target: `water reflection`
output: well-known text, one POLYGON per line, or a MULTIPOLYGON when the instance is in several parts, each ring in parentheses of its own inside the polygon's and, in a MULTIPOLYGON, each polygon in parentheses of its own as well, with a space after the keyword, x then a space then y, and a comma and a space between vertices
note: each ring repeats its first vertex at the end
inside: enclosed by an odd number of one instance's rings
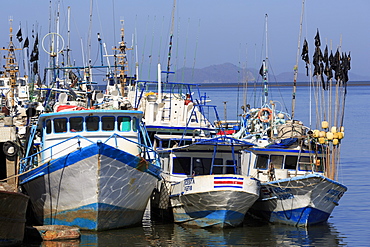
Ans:
POLYGON ((238 245, 249 246, 345 246, 344 239, 332 224, 328 223, 323 225, 314 226, 307 229, 281 225, 246 225, 237 228, 221 229, 202 229, 187 227, 175 224, 157 224, 153 223, 144 225, 141 227, 101 232, 82 232, 79 246, 178 246, 234 246, 238 245))

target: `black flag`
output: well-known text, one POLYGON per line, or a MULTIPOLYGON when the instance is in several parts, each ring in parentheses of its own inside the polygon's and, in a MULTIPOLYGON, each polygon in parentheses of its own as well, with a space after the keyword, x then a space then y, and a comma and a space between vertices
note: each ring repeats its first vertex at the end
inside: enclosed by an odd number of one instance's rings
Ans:
POLYGON ((301 57, 303 61, 304 61, 308 64, 310 63, 309 61, 308 48, 308 44, 305 38, 303 46, 302 51, 301 57))
POLYGON ((320 35, 319 36, 319 32, 317 29, 317 33, 315 37, 315 46, 317 47, 321 46, 320 35))
POLYGON ((263 65, 262 63, 260 70, 259 69, 259 74, 263 77, 264 76, 263 69, 263 65))
POLYGON ((36 37, 33 49, 31 55, 30 62, 33 62, 39 60, 39 56, 38 43, 38 35, 36 35, 36 37))
POLYGON ((19 42, 22 42, 23 39, 22 36, 21 28, 20 28, 16 35, 16 39, 17 38, 19 42))
POLYGON ((28 37, 27 37, 24 43, 23 48, 24 50, 24 48, 28 48, 29 46, 29 41, 28 37))

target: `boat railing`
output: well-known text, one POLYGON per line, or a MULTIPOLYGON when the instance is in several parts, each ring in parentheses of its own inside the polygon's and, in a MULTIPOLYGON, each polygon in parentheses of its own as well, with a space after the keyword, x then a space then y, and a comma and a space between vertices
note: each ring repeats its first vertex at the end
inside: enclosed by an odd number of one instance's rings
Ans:
POLYGON ((154 149, 147 145, 140 143, 134 141, 130 139, 120 135, 116 133, 112 134, 104 143, 108 143, 109 140, 113 139, 115 144, 115 147, 118 148, 118 139, 120 138, 126 140, 135 144, 138 145, 138 146, 140 150, 140 156, 145 158, 146 159, 150 162, 155 162, 155 165, 159 166, 159 157, 157 153, 154 149))
MULTIPOLYGON (((87 142, 92 144, 97 143, 89 139, 80 135, 77 135, 57 143, 40 151, 26 157, 20 160, 20 173, 24 172, 45 163, 49 162, 52 160, 56 160, 65 156, 60 154, 67 151, 66 149, 72 150, 70 149, 76 150, 87 146, 85 143, 87 142), (75 140, 77 142, 72 142, 75 140), (84 143, 81 142, 84 141, 84 143)), ((140 149, 140 156, 146 158, 150 162, 159 167, 159 161, 157 153, 150 147, 136 142, 126 137, 114 133, 102 143, 107 144, 109 140, 113 139, 117 149, 118 145, 119 139, 122 139, 126 141, 131 142, 137 145, 140 149)))
POLYGON ((76 150, 82 147, 81 142, 82 139, 87 141, 88 142, 94 143, 94 142, 85 137, 84 137, 80 135, 76 135, 76 136, 71 137, 55 144, 40 151, 21 159, 20 162, 20 173, 22 173, 28 170, 38 166, 40 164, 46 163, 46 161, 54 160, 52 159, 60 153, 63 152, 65 148, 61 149, 56 147, 64 146, 67 142, 70 142, 74 139, 78 141, 75 144, 66 146, 69 150, 72 146, 78 145, 77 146, 76 150))

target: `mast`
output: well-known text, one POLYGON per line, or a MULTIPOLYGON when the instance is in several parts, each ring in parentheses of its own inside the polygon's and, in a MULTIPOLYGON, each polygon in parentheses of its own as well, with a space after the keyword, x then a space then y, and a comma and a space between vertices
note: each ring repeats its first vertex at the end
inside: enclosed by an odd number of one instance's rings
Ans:
POLYGON ((134 48, 128 48, 124 39, 124 20, 121 20, 121 40, 119 43, 119 47, 114 47, 113 50, 115 50, 119 52, 119 53, 114 56, 119 59, 116 63, 115 69, 116 69, 115 75, 119 82, 121 95, 124 96, 125 92, 125 87, 127 80, 132 78, 128 78, 128 67, 127 50, 131 50, 134 48))
POLYGON ((291 118, 294 119, 295 109, 296 90, 296 84, 298 73, 298 64, 300 53, 300 47, 302 32, 302 26, 303 20, 304 8, 305 0, 302 0, 302 10, 300 20, 300 26, 298 42, 298 46, 296 60, 296 64, 294 67, 294 75, 293 84, 292 103, 292 109, 291 118))
POLYGON ((269 15, 265 14, 265 36, 266 40, 265 41, 266 45, 265 50, 266 48, 266 57, 264 61, 263 59, 263 66, 262 64, 263 71, 264 89, 264 104, 262 105, 266 105, 268 100, 268 16, 269 15))
POLYGON ((6 58, 5 70, 4 77, 6 77, 10 79, 10 89, 9 93, 11 112, 10 110, 10 115, 12 115, 15 109, 14 97, 15 95, 15 88, 17 81, 18 65, 15 56, 15 51, 18 50, 22 50, 20 49, 16 49, 13 43, 13 29, 12 25, 13 19, 9 19, 10 26, 9 31, 9 44, 7 49, 4 48, 0 50, 8 51, 8 54, 6 58))
POLYGON ((166 81, 167 83, 169 79, 170 67, 171 64, 170 63, 172 51, 172 43, 174 28, 174 17, 176 6, 176 0, 174 0, 173 5, 172 13, 171 18, 171 24, 170 35, 169 50, 168 54, 167 71, 166 81))

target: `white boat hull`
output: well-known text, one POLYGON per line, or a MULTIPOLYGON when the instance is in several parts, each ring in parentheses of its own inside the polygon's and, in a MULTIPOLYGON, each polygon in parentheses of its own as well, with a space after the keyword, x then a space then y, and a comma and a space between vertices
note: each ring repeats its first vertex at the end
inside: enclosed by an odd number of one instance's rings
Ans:
POLYGON ((259 181, 250 177, 239 175, 207 175, 190 177, 173 185, 173 189, 170 198, 172 208, 175 222, 198 227, 216 227, 220 228, 237 226, 241 224, 248 210, 258 198, 259 194, 259 181))
POLYGON ((297 226, 308 226, 326 222, 335 207, 344 193, 347 189, 344 185, 329 179, 320 174, 312 174, 304 176, 300 176, 287 179, 282 179, 271 182, 262 183, 260 197, 253 206, 250 211, 254 215, 261 217, 273 223, 280 223, 297 226))
POLYGON ((69 154, 38 167, 22 175, 21 180, 22 185, 30 197, 34 212, 40 223, 45 224, 77 226, 81 229, 92 230, 105 230, 136 225, 140 223, 148 201, 158 179, 148 170, 153 169, 151 164, 145 163, 138 157, 105 144, 98 143, 77 150, 69 154))

